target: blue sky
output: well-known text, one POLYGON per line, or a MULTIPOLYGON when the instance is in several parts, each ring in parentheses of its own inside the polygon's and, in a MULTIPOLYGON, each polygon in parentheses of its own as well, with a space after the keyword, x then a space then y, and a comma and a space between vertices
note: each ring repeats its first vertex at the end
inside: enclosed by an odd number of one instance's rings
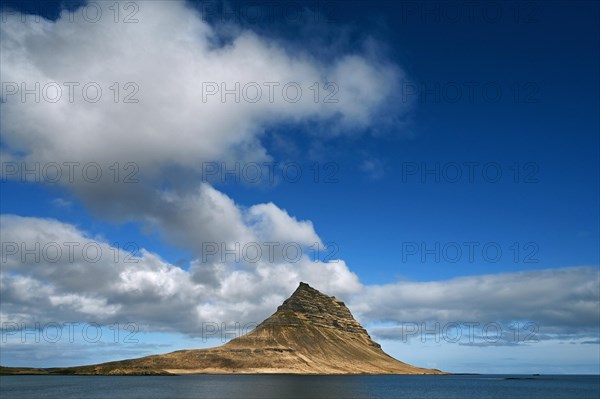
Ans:
MULTIPOLYGON (((242 32, 251 32, 260 40, 282 45, 292 55, 302 54, 319 68, 354 53, 374 68, 349 80, 358 82, 356 104, 374 112, 367 122, 352 121, 354 104, 343 103, 332 117, 286 115, 263 123, 252 136, 272 161, 300 165, 303 174, 298 182, 289 182, 276 170, 277 184, 211 180, 211 187, 234 201, 243 214, 257 204, 272 203, 298 221, 309 221, 322 243, 334 243, 336 259, 342 259, 349 273, 354 273, 362 288, 333 291, 337 295, 355 298, 356 309, 372 327, 403 321, 372 314, 380 304, 368 302, 370 289, 408 282, 440 282, 463 278, 585 266, 592 277, 592 290, 598 286, 600 203, 599 69, 600 65, 599 5, 593 2, 480 3, 472 10, 466 3, 364 2, 318 2, 307 2, 303 22, 275 17, 257 23, 240 14, 233 24, 217 10, 208 15, 202 4, 188 3, 208 20, 224 46, 242 32), (390 91, 372 100, 370 89, 383 69, 395 78, 390 91), (467 255, 468 244, 474 248, 472 261, 467 255), (336 121, 339 116, 351 120, 349 125, 336 121)), ((3 176, 1 195, 2 214, 56 220, 107 243, 132 243, 191 273, 198 252, 187 240, 174 238, 173 225, 151 223, 147 214, 133 212, 122 194, 59 183, 36 183, 3 176)), ((535 344, 512 347, 516 355, 529 356, 526 363, 502 358, 503 347, 469 347, 466 351, 474 362, 457 359, 456 346, 444 343, 435 366, 450 371, 598 373, 599 344, 571 345, 570 341, 597 339, 598 293, 591 292, 588 325, 553 324, 542 316, 515 310, 515 319, 534 321, 551 333, 572 335, 544 342, 549 353, 568 354, 564 370, 549 366, 535 344), (493 368, 477 359, 495 359, 493 368)), ((21 139, 15 109, 7 100, 0 108, 10 121, 2 125, 2 150, 16 161, 22 152, 34 154, 26 162, 65 160, 59 149, 49 157, 29 139, 21 139)), ((182 162, 173 173, 149 178, 148 188, 174 187, 184 198, 187 188, 198 185, 203 178, 182 162)), ((402 360, 429 367, 418 343, 404 343, 391 339, 383 348, 402 360)), ((175 334, 180 342, 171 348, 197 346, 189 332, 148 322, 150 342, 163 342, 165 334, 175 334)), ((510 315, 496 321, 497 313, 482 308, 474 311, 483 322, 510 322, 510 315)), ((3 83, 20 77, 7 57, 1 63, 9 71, 3 83)), ((38 60, 35 65, 49 76, 66 77, 38 60)), ((34 2, 5 3, 29 12, 38 8, 34 2)), ((42 9, 44 15, 56 20, 59 4, 42 9)), ((148 3, 140 2, 139 25, 143 28, 148 3)), ((57 141, 66 140, 50 126, 45 134, 57 141)), ((155 163, 166 170, 178 160, 161 160, 155 163)), ((140 155, 142 184, 149 174, 140 155)), ((540 315, 555 303, 539 301, 540 315)), ((284 294, 291 284, 286 280, 275 292, 284 294)), ((253 310, 244 317, 257 317, 268 310, 253 310)), ((6 365, 19 359, 10 352, 6 365)), ((252 303, 257 297, 251 294, 242 301, 252 303)), ((68 48, 58 48, 59 54, 69 54, 68 48)), ((206 120, 201 114, 197 120, 201 127, 206 120)), ((105 142, 119 137, 107 133, 105 142)), ((425 350, 430 359, 439 352, 425 350)), ((348 93, 340 82, 340 96, 348 93)), ((234 8, 251 6, 234 2, 234 8)), ((137 152, 143 154, 143 141, 137 152)))

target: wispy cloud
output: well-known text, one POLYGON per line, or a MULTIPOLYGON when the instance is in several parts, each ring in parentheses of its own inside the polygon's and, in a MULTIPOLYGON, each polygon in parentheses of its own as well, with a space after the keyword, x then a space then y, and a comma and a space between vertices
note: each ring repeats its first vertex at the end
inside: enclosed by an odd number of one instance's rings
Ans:
POLYGON ((68 208, 72 206, 72 202, 68 200, 66 200, 62 198, 56 198, 52 200, 52 204, 57 207, 62 208, 68 208))

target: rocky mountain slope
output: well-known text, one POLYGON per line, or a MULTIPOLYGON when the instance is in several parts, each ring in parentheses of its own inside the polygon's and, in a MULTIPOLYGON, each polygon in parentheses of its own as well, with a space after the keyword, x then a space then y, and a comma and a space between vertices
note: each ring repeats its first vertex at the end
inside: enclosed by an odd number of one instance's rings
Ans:
POLYGON ((278 308, 276 312, 247 334, 234 339, 223 345, 215 348, 194 350, 183 350, 165 354, 88 366, 54 369, 20 369, 0 368, 0 374, 82 374, 127 375, 211 373, 220 374, 240 373, 255 374, 281 373, 300 374, 442 374, 439 370, 418 368, 399 361, 386 354, 377 343, 372 340, 365 329, 357 322, 343 302, 323 294, 305 283, 301 283, 296 291, 278 308))

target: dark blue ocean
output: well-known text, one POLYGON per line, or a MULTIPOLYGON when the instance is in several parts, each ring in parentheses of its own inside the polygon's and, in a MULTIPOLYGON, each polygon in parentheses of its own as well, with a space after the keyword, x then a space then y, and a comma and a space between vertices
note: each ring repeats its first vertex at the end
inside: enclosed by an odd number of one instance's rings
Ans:
POLYGON ((550 399, 600 399, 600 376, 594 376, 455 375, 441 376, 301 376, 279 375, 194 375, 185 376, 0 376, 0 395, 3 399, 24 398, 43 399, 47 398, 64 399, 100 398, 121 399, 138 398, 142 399, 165 398, 175 399, 184 398, 216 398, 220 399, 239 398, 308 398, 312 399, 323 398, 377 398, 428 399, 432 398, 457 399, 507 398, 550 399))

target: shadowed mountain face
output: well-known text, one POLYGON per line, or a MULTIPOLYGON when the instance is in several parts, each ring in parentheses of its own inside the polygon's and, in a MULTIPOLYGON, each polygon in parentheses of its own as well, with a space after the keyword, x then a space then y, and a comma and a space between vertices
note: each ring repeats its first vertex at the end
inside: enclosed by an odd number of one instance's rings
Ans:
MULTIPOLYGON (((342 374, 441 374, 438 370, 418 368, 398 361, 383 352, 378 344, 371 339, 367 332, 354 318, 343 302, 323 294, 305 283, 300 283, 299 287, 275 312, 252 331, 219 347, 208 349, 178 351, 166 354, 96 365, 59 369, 36 369, 29 372, 56 374, 106 374, 111 375, 134 374, 244 373, 342 374)), ((11 373, 10 369, 3 368, 0 372, 11 373)))

